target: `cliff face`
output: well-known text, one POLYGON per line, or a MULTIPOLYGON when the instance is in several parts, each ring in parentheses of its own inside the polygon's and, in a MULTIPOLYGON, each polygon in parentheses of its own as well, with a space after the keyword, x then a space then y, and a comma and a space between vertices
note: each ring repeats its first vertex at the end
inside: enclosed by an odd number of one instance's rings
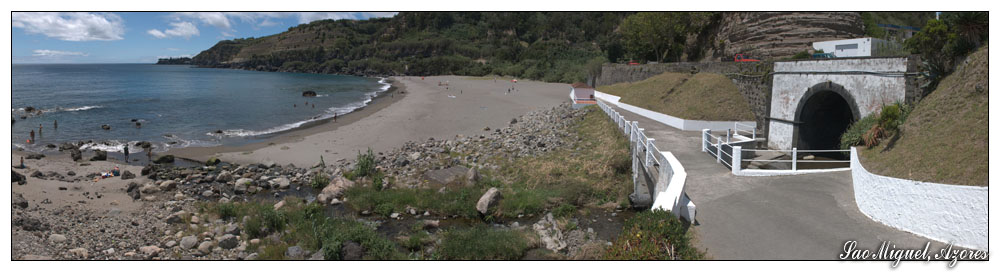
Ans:
POLYGON ((722 58, 730 58, 737 53, 748 54, 753 57, 766 59, 788 57, 802 51, 811 49, 811 42, 841 39, 859 38, 864 36, 863 24, 860 13, 854 12, 732 12, 723 14, 713 51, 709 60, 718 60, 722 58))

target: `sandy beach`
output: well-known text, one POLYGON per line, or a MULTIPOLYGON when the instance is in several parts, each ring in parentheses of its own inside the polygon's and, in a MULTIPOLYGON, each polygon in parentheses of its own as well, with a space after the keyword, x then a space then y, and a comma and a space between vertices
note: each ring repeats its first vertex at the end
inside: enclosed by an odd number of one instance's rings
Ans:
POLYGON ((569 89, 568 84, 527 81, 519 80, 516 84, 507 79, 499 79, 456 76, 437 76, 433 77, 393 77, 394 93, 376 100, 369 106, 340 118, 335 123, 331 120, 311 127, 285 133, 265 142, 240 146, 227 146, 177 149, 167 152, 176 156, 200 160, 217 157, 224 161, 239 163, 292 164, 303 166, 314 165, 322 155, 328 164, 344 159, 353 159, 359 151, 363 151, 370 147, 376 152, 387 151, 400 146, 408 141, 418 141, 430 138, 440 139, 480 133, 487 127, 494 128, 507 126, 511 119, 530 111, 552 107, 566 101, 569 89), (508 88, 514 89, 508 94, 508 88))

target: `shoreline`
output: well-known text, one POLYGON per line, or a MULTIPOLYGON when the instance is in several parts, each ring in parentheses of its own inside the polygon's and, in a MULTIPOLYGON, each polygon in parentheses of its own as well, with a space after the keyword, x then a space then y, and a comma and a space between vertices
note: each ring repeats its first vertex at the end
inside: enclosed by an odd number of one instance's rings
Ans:
POLYGON ((278 132, 262 138, 260 142, 237 145, 225 145, 202 147, 187 147, 172 149, 159 153, 163 155, 171 155, 181 158, 198 161, 205 161, 217 154, 222 153, 247 152, 273 145, 294 143, 302 140, 307 136, 330 131, 352 124, 376 113, 403 99, 407 96, 406 87, 393 77, 385 77, 391 80, 389 90, 377 93, 368 104, 346 114, 337 117, 335 122, 333 118, 325 119, 307 123, 295 128, 278 132))

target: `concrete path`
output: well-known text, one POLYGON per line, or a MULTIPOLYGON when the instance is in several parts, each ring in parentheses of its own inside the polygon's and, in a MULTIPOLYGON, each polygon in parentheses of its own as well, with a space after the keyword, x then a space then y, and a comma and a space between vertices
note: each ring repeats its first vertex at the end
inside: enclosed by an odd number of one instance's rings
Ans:
MULTIPOLYGON (((883 241, 889 241, 901 248, 922 249, 929 239, 889 227, 874 221, 860 213, 854 200, 852 178, 849 171, 830 173, 775 177, 752 177, 734 176, 728 168, 700 150, 701 132, 685 132, 607 104, 631 121, 637 121, 648 136, 655 139, 656 146, 663 151, 670 151, 679 159, 687 173, 686 191, 697 207, 696 221, 693 227, 697 246, 706 251, 709 258, 723 260, 777 260, 781 259, 820 260, 837 259, 847 241, 857 241, 857 247, 875 252, 883 241)), ((937 248, 944 245, 934 242, 930 248, 937 248)))

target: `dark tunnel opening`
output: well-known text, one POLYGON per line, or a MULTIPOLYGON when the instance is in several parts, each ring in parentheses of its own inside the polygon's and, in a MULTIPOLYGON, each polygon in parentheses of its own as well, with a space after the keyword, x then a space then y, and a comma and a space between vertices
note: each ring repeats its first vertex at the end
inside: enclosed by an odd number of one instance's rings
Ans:
MULTIPOLYGON (((850 106, 844 97, 833 91, 820 91, 809 97, 800 110, 798 135, 797 148, 801 150, 833 150, 840 149, 840 137, 854 121, 855 117, 850 106)), ((825 157, 834 153, 824 153, 825 157)))

